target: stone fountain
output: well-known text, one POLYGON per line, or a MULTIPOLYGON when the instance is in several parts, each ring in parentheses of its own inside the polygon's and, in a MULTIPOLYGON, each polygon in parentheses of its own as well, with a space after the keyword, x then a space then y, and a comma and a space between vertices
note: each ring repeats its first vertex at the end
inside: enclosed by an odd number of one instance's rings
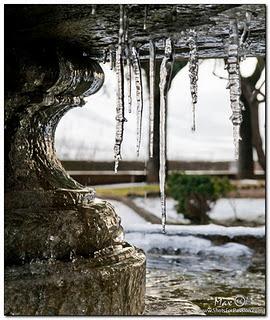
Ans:
MULTIPOLYGON (((56 156, 54 146, 54 135, 57 124, 64 114, 72 108, 84 106, 84 98, 97 92, 103 84, 104 74, 99 64, 105 50, 117 43, 118 5, 98 5, 93 15, 93 5, 6 5, 5 10, 5 315, 141 315, 144 310, 145 280, 145 256, 142 251, 125 242, 119 218, 110 203, 96 199, 93 189, 84 187, 69 177, 56 156)), ((224 57, 224 44, 221 39, 226 33, 226 27, 222 23, 218 25, 216 21, 223 21, 224 16, 239 13, 240 18, 246 10, 245 6, 233 5, 183 5, 176 6, 164 5, 151 5, 146 32, 143 27, 144 16, 139 5, 134 5, 130 23, 130 35, 141 47, 141 58, 146 59, 148 54, 147 39, 155 28, 156 37, 161 39, 167 34, 178 33, 189 25, 200 27, 203 44, 199 50, 199 58, 224 57), (205 34, 205 27, 212 28, 212 33, 205 34)), ((264 33, 259 31, 264 18, 265 7, 261 5, 251 9, 256 11, 256 20, 252 27, 255 32, 251 33, 251 55, 264 55, 264 33)), ((176 57, 186 59, 188 54, 188 46, 180 41, 176 47, 176 57)), ((161 40, 157 46, 157 57, 161 56, 164 44, 161 40)))

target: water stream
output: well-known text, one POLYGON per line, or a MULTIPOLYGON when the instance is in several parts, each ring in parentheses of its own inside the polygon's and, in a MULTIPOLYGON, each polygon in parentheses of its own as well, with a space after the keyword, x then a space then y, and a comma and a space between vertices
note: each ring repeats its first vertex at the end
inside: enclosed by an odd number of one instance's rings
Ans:
POLYGON ((203 312, 208 315, 261 315, 265 313, 265 262, 263 254, 256 254, 250 257, 245 256, 235 257, 224 256, 212 254, 208 256, 204 254, 200 255, 190 254, 191 253, 177 255, 165 254, 153 254, 147 254, 146 306, 146 314, 155 314, 155 309, 157 305, 162 304, 162 309, 160 309, 158 314, 163 315, 195 314, 193 309, 187 308, 182 301, 187 300, 195 305, 200 307, 203 312), (232 301, 231 306, 225 306, 227 301, 232 301), (244 304, 234 299, 243 299, 244 304), (220 300, 215 302, 215 298, 220 300))

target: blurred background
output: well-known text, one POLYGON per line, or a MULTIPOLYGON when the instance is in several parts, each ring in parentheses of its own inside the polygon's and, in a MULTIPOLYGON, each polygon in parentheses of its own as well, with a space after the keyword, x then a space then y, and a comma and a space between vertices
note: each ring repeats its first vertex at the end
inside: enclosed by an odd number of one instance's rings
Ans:
MULTIPOLYGON (((196 107, 196 132, 191 131, 191 121, 192 116, 189 84, 188 65, 184 65, 173 79, 168 97, 167 142, 167 154, 169 170, 214 170, 234 175, 238 174, 238 165, 234 158, 234 150, 232 130, 232 125, 230 119, 231 111, 229 97, 229 92, 226 88, 227 82, 223 59, 199 61, 198 100, 196 107)), ((114 71, 110 70, 109 63, 102 65, 105 74, 105 83, 98 93, 85 99, 87 103, 81 108, 76 108, 68 112, 61 120, 56 131, 56 153, 70 172, 83 170, 92 171, 113 171, 113 150, 115 135, 116 76, 114 71), (88 161, 87 165, 78 162, 74 164, 73 161, 88 161)), ((146 72, 143 67, 142 71, 143 79, 144 105, 143 118, 142 141, 140 156, 136 157, 136 105, 135 88, 133 88, 133 109, 131 114, 126 112, 125 116, 129 121, 125 123, 124 138, 122 146, 122 153, 123 163, 120 163, 118 178, 118 182, 141 181, 147 180, 145 171, 149 157, 148 145, 149 141, 148 128, 149 94, 146 72), (124 170, 124 172, 137 170, 137 176, 123 177, 120 172, 124 170)), ((258 109, 258 125, 262 151, 265 151, 265 102, 260 102, 258 109)), ((241 63, 241 70, 242 80, 254 75, 258 62, 256 58, 248 58, 241 63)), ((252 155, 247 156, 254 162, 254 172, 244 173, 243 178, 251 178, 253 173, 263 175, 264 171, 258 162, 258 154, 253 141, 252 155)), ((83 184, 94 184, 99 183, 101 179, 95 179, 95 172, 83 178, 76 176, 83 184)), ((264 93, 265 73, 263 67, 259 79, 254 85, 264 93)), ((114 177, 106 177, 103 182, 110 183, 116 181, 114 177)), ((245 123, 250 122, 248 126, 254 126, 249 119, 244 119, 245 123)), ((157 175, 149 182, 157 182, 157 175)), ((158 172, 158 162, 154 169, 158 172)), ((242 153, 242 158, 248 157, 242 153)))

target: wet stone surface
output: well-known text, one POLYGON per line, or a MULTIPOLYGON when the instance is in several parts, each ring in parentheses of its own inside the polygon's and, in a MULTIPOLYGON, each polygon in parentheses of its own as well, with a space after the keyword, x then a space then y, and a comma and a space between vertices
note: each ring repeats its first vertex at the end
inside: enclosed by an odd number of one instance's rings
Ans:
POLYGON ((146 297, 146 314, 173 315, 189 315, 196 314, 217 315, 221 316, 228 315, 265 315, 265 258, 263 253, 255 253, 251 256, 228 256, 223 257, 217 254, 203 255, 186 254, 176 255, 163 253, 162 255, 154 254, 147 254, 146 297), (222 306, 215 302, 215 298, 230 298, 232 302, 231 306, 227 306, 228 310, 224 313, 222 306), (241 297, 244 303, 244 305, 234 301, 235 297, 241 297), (245 313, 241 312, 240 308, 246 308, 245 313))
POLYGON ((13 43, 7 43, 6 54, 5 118, 5 311, 7 315, 139 315, 144 311, 145 272, 145 256, 143 252, 128 245, 123 242, 123 230, 120 224, 120 219, 109 202, 94 200, 94 191, 90 188, 85 188, 70 177, 57 159, 54 146, 54 137, 56 126, 64 114, 72 108, 82 106, 84 97, 96 93, 103 84, 104 74, 99 64, 78 52, 57 49, 53 46, 26 44, 20 47, 19 42, 15 41, 18 46, 14 48, 13 43))
POLYGON ((104 256, 102 262, 94 259, 86 259, 78 257, 68 262, 53 260, 48 261, 44 260, 38 260, 19 266, 10 266, 5 269, 5 315, 137 315, 142 313, 144 309, 145 271, 145 256, 140 250, 130 247, 132 253, 126 254, 116 261, 109 257, 104 256))

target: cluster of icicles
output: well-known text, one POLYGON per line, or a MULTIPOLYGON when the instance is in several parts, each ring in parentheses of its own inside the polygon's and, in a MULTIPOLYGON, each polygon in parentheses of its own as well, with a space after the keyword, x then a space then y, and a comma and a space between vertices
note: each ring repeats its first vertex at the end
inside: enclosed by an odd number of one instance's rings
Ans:
MULTIPOLYGON (((126 64, 127 99, 128 113, 132 112, 132 104, 131 91, 132 87, 131 78, 131 72, 133 72, 136 90, 136 107, 137 125, 136 152, 138 157, 140 152, 143 106, 142 77, 139 55, 137 49, 132 43, 129 38, 128 27, 129 21, 127 7, 124 5, 120 5, 120 16, 119 39, 116 52, 111 49, 109 53, 110 55, 111 69, 116 70, 117 82, 116 128, 114 151, 115 169, 116 173, 121 159, 121 145, 123 140, 124 124, 127 121, 125 117, 125 82, 124 67, 126 64)), ((235 157, 238 158, 238 144, 240 139, 240 127, 242 120, 241 110, 244 109, 240 100, 241 93, 239 63, 240 59, 239 48, 241 48, 245 59, 249 33, 250 17, 247 13, 247 21, 239 42, 238 34, 237 19, 230 20, 229 32, 228 55, 225 68, 227 69, 229 81, 227 87, 230 91, 230 100, 232 112, 231 120, 233 125, 233 133, 235 149, 235 157)), ((162 230, 165 234, 166 218, 166 199, 165 188, 166 166, 166 128, 167 102, 167 94, 169 89, 174 60, 174 47, 172 38, 167 38, 165 44, 165 50, 163 59, 160 68, 160 77, 159 81, 160 97, 160 167, 159 174, 161 203, 162 225, 162 230)), ((195 131, 195 106, 197 102, 198 83, 198 62, 197 35, 195 30, 189 30, 187 43, 190 49, 189 60, 189 66, 190 88, 192 104, 192 131, 195 131)), ((150 157, 153 157, 154 128, 154 110, 155 80, 155 63, 156 57, 155 42, 150 39, 149 46, 149 85, 150 89, 149 116, 149 151, 150 157)), ((104 62, 107 60, 107 50, 105 53, 104 62)), ((146 17, 144 23, 144 29, 146 29, 146 17)))

